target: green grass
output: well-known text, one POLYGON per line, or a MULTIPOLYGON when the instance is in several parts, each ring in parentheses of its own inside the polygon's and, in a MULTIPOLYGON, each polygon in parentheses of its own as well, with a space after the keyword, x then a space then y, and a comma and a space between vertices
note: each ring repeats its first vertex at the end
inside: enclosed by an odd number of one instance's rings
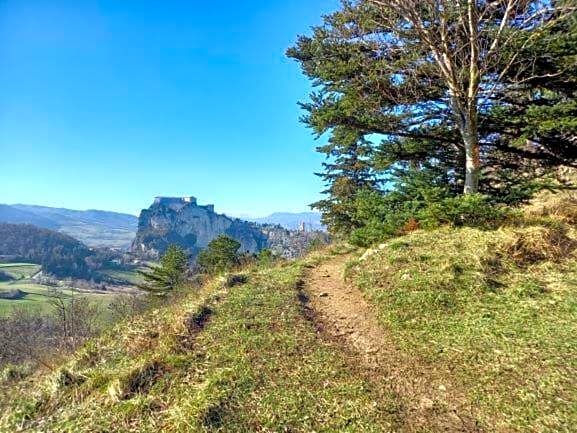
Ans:
POLYGON ((40 271, 41 267, 40 265, 27 263, 0 263, 0 270, 9 275, 13 278, 18 279, 23 279, 32 277, 35 274, 40 271))
POLYGON ((136 270, 132 270, 128 271, 126 270, 109 269, 101 271, 102 273, 114 279, 119 282, 127 283, 133 285, 139 285, 144 283, 144 279, 142 275, 136 270))
MULTIPOLYGON (((423 369, 434 367, 467 393, 472 405, 479 409, 479 416, 487 431, 571 432, 577 424, 577 264, 574 251, 556 263, 545 259, 525 264, 513 263, 503 246, 529 238, 533 232, 528 228, 485 231, 465 228, 419 232, 388 242, 387 247, 365 261, 358 261, 349 266, 348 275, 377 307, 382 324, 392 332, 400 348, 423 369)), ((544 251, 552 245, 536 245, 532 251, 544 251)))
MULTIPOLYGON (((0 299, 0 316, 5 315, 12 311, 15 307, 20 308, 30 308, 37 311, 46 312, 50 309, 48 294, 52 287, 27 282, 12 281, 8 282, 0 282, 0 291, 19 289, 26 294, 23 298, 11 300, 9 299, 0 299)), ((101 303, 102 307, 106 307, 114 297, 114 295, 104 294, 80 293, 68 288, 57 288, 68 296, 77 296, 87 298, 95 302, 101 303)))
POLYGON ((393 430, 395 423, 395 405, 390 396, 378 393, 341 351, 318 338, 315 327, 304 315, 296 287, 302 271, 302 261, 285 267, 251 272, 248 284, 228 289, 224 288, 221 281, 216 281, 180 301, 120 325, 104 336, 90 343, 67 364, 54 373, 22 383, 19 391, 13 388, 0 413, 0 427, 10 431, 23 424, 25 428, 57 432, 129 432, 205 432, 212 431, 235 432, 268 431, 313 432, 379 432, 393 430), (208 316, 204 326, 186 327, 185 323, 200 322, 208 316))
MULTIPOLYGON (((365 260, 351 262, 345 275, 360 288, 375 307, 378 318, 391 338, 391 358, 407 362, 387 376, 362 367, 354 355, 321 337, 300 302, 297 287, 306 267, 317 260, 352 251, 343 246, 315 254, 316 259, 288 262, 272 268, 249 269, 247 284, 229 288, 218 278, 168 304, 121 323, 88 344, 62 364, 55 363, 53 372, 40 372, 16 383, 0 382, 0 431, 101 432, 347 432, 440 431, 428 424, 427 412, 411 410, 411 387, 395 388, 395 383, 424 383, 431 374, 445 385, 447 407, 471 407, 480 432, 573 432, 577 421, 577 259, 575 255, 575 230, 553 224, 531 227, 522 225, 491 231, 445 228, 429 232, 419 231, 390 241, 365 260), (421 424, 410 423, 414 415, 424 417, 421 424), (395 377, 398 371, 407 377, 395 377)), ((450 412, 433 404, 431 411, 450 412)), ((417 405, 422 395, 414 395, 417 405)))

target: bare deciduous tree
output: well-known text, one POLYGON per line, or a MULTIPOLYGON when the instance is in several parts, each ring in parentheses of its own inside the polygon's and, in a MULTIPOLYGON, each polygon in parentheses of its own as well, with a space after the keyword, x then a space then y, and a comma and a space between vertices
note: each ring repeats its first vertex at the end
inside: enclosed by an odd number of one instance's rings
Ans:
POLYGON ((59 289, 52 289, 49 294, 50 299, 49 304, 51 305, 56 334, 62 345, 68 349, 72 349, 87 338, 94 334, 97 327, 97 321, 100 314, 100 309, 98 304, 91 302, 85 297, 76 296, 72 290, 69 297, 59 289))

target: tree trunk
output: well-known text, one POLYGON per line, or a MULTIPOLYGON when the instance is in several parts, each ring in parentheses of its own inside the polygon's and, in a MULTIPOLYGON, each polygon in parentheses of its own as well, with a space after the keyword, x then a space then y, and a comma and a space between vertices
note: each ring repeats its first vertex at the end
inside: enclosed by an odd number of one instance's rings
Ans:
POLYGON ((466 171, 464 189, 464 194, 478 193, 480 172, 480 152, 476 119, 466 119, 462 133, 465 150, 465 165, 466 171))
POLYGON ((470 107, 464 107, 454 95, 451 99, 451 107, 455 115, 458 128, 463 141, 465 152, 465 181, 463 193, 468 194, 477 193, 479 188, 480 168, 481 164, 480 159, 480 153, 478 127, 478 116, 476 102, 468 105, 470 107))

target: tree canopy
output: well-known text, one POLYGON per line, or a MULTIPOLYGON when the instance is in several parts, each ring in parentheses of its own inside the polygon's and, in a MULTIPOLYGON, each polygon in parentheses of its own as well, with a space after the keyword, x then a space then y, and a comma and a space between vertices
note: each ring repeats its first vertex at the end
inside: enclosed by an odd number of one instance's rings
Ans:
POLYGON ((224 235, 220 235, 209 243, 206 249, 201 251, 197 258, 197 263, 203 272, 212 273, 225 271, 238 264, 240 259, 238 252, 241 246, 239 242, 228 236, 224 235))
POLYGON ((532 190, 527 179, 533 180, 547 168, 562 165, 575 165, 577 135, 576 108, 577 79, 573 71, 577 64, 575 5, 567 1, 527 1, 515 0, 487 1, 346 0, 338 11, 326 16, 323 25, 313 28, 312 36, 301 36, 287 54, 299 62, 305 75, 311 79, 315 88, 308 101, 301 104, 306 113, 302 119, 318 136, 328 134, 328 144, 317 149, 328 157, 323 177, 327 183, 327 198, 315 204, 325 215, 325 221, 334 232, 354 228, 354 197, 357 191, 386 189, 413 169, 432 171, 434 183, 443 183, 452 194, 483 192, 504 201, 525 198, 532 190))

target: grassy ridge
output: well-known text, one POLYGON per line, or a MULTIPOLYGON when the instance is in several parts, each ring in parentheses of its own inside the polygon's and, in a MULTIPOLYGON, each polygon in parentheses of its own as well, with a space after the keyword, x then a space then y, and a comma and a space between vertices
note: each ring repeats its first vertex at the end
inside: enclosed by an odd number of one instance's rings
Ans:
POLYGON ((374 306, 383 328, 391 337, 391 360, 402 360, 402 368, 388 362, 382 372, 362 368, 354 354, 320 337, 300 299, 301 279, 307 267, 319 260, 331 260, 331 251, 275 267, 250 269, 247 284, 231 287, 219 278, 167 305, 120 324, 100 338, 93 340, 64 364, 55 363, 54 370, 18 382, 0 381, 0 431, 118 432, 252 432, 256 431, 327 432, 436 431, 435 413, 448 413, 447 407, 475 407, 473 424, 451 424, 447 431, 524 432, 572 432, 577 421, 577 234, 572 224, 540 217, 497 230, 445 228, 429 232, 418 231, 385 243, 347 266, 346 275, 374 306), (415 382, 435 384, 434 392, 419 395, 420 389, 395 385, 415 382), (411 422, 416 413, 422 420, 411 422))
POLYGON ((418 232, 389 242, 367 259, 349 265, 348 275, 377 307, 382 324, 392 331, 399 346, 424 369, 433 368, 440 371, 466 391, 472 403, 477 407, 482 425, 489 431, 571 432, 577 423, 577 262, 574 250, 564 252, 562 242, 574 249, 575 232, 562 239, 548 236, 557 229, 544 226, 484 231, 468 228, 418 232))
POLYGON ((41 427, 49 431, 125 431, 152 432, 225 431, 376 432, 389 430, 395 421, 393 413, 394 402, 389 396, 377 394, 363 375, 354 369, 339 350, 319 340, 313 325, 303 313, 296 287, 305 262, 296 262, 284 267, 251 272, 247 285, 227 289, 218 280, 179 302, 119 326, 105 336, 94 341, 76 355, 72 361, 48 376, 41 376, 21 385, 21 392, 3 402, 0 426, 9 431, 21 426, 32 429, 41 427))

